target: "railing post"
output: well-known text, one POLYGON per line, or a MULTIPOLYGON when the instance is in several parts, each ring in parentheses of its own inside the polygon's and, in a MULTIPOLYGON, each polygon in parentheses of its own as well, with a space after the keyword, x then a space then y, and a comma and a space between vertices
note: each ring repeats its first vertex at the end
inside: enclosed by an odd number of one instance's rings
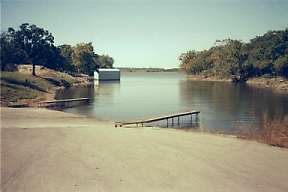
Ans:
POLYGON ((196 116, 196 120, 198 123, 199 119, 199 113, 197 113, 196 116))

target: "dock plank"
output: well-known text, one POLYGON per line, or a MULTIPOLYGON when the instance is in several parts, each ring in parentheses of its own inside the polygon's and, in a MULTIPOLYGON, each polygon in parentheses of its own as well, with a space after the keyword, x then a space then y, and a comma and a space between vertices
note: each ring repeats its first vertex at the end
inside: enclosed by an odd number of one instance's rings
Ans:
POLYGON ((74 99, 65 99, 57 100, 45 101, 39 102, 41 104, 48 103, 46 104, 51 103, 57 103, 66 102, 81 101, 86 101, 87 99, 87 101, 91 99, 89 98, 76 98, 74 99))
POLYGON ((196 111, 195 110, 191 111, 184 112, 168 115, 161 116, 147 119, 143 120, 139 120, 123 122, 116 122, 116 125, 125 125, 138 124, 149 123, 157 121, 159 121, 172 118, 177 117, 183 116, 196 114, 196 115, 200 113, 200 111, 196 111))
POLYGON ((79 103, 88 102, 92 99, 88 98, 76 98, 74 99, 63 99, 59 100, 43 101, 38 103, 38 106, 41 107, 58 107, 56 106, 60 107, 71 106, 69 107, 73 106, 78 103, 79 105, 79 103))

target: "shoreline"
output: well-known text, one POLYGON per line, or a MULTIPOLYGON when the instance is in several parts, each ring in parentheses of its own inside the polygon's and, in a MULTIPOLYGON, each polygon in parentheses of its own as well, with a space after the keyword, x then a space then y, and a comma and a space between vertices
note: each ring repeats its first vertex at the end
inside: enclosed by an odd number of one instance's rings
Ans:
MULTIPOLYGON (((4 92, 4 97, 1 97, 1 106, 16 105, 14 106, 23 105, 29 107, 37 107, 38 102, 45 101, 54 100, 57 90, 68 88, 70 87, 87 86, 91 84, 91 82, 88 75, 82 74, 81 73, 72 75, 68 73, 64 72, 56 71, 55 70, 43 67, 37 65, 35 69, 37 74, 34 76, 31 75, 32 70, 32 66, 27 64, 23 64, 18 66, 17 70, 13 71, 4 71, 1 77, 1 88, 5 87, 4 92)), ((3 92, 0 93, 3 94, 3 92)))
POLYGON ((38 103, 48 101, 55 100, 55 97, 58 90, 63 90, 67 88, 72 87, 88 86, 92 84, 94 84, 93 83, 86 79, 75 77, 79 82, 74 83, 70 86, 69 87, 59 86, 55 86, 51 88, 45 92, 43 92, 37 95, 37 97, 32 99, 21 99, 14 102, 5 101, 1 101, 1 103, 0 107, 9 107, 10 105, 17 104, 17 105, 19 104, 28 105, 25 107, 38 107, 38 103))
POLYGON ((187 74, 187 78, 188 80, 197 81, 203 81, 218 82, 232 82, 232 80, 228 78, 221 78, 213 76, 209 77, 210 76, 196 75, 187 74))
MULTIPOLYGON (((14 104, 27 105, 26 107, 36 108, 40 107, 38 106, 39 102, 51 101, 55 100, 55 97, 58 90, 63 90, 67 88, 67 87, 62 86, 60 87, 54 87, 46 92, 39 95, 36 98, 32 99, 21 99, 15 102, 1 102, 1 106, 0 107, 9 107, 14 104)), ((70 86, 71 87, 88 86, 92 84, 88 81, 85 83, 76 83, 70 86)))
POLYGON ((270 191, 285 191, 288 187, 288 169, 286 165, 288 160, 288 149, 275 147, 253 141, 240 139, 227 135, 222 136, 206 133, 200 133, 194 132, 190 134, 172 129, 160 129, 148 127, 140 128, 115 128, 113 123, 108 121, 101 121, 83 116, 40 108, 24 108, 20 109, 6 108, 1 108, 2 162, 2 189, 7 192, 12 191, 34 192, 39 191, 60 191, 64 192, 77 191, 143 191, 189 191, 193 190, 202 191, 270 191))
POLYGON ((253 78, 249 79, 246 83, 251 86, 255 86, 256 87, 269 89, 275 90, 279 92, 281 92, 288 93, 288 80, 286 80, 280 77, 272 78, 265 78, 259 77, 261 78, 253 78))
MULTIPOLYGON (((286 93, 288 93, 288 80, 285 79, 281 77, 269 78, 257 77, 259 78, 253 78, 249 79, 245 82, 247 85, 255 87, 260 88, 272 89, 274 91, 286 93)), ((187 79, 193 81, 201 81, 220 82, 227 82, 232 83, 232 80, 228 78, 221 78, 213 76, 213 77, 206 76, 200 75, 191 75, 187 74, 187 79)))

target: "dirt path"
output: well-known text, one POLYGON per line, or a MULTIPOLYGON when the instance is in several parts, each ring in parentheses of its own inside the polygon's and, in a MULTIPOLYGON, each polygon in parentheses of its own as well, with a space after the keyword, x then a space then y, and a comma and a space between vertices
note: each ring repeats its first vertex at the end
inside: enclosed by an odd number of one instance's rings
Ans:
POLYGON ((147 128, 130 129, 114 128, 112 122, 103 122, 75 115, 43 109, 13 109, 1 108, 2 127, 1 132, 1 162, 2 190, 6 192, 44 192, 49 191, 58 192, 70 192, 77 191, 86 192, 105 191, 120 192, 135 191, 139 192, 154 191, 160 192, 179 191, 211 191, 215 192, 232 191, 288 192, 288 150, 234 138, 200 133, 190 133, 169 129, 147 128))

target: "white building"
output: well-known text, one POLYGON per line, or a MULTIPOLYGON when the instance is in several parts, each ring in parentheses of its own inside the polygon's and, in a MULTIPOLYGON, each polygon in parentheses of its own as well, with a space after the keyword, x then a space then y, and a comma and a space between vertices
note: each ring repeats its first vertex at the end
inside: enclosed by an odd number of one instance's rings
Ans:
POLYGON ((97 70, 100 72, 94 71, 94 79, 97 80, 120 80, 120 70, 118 69, 111 69, 113 68, 107 69, 101 68, 97 70))

